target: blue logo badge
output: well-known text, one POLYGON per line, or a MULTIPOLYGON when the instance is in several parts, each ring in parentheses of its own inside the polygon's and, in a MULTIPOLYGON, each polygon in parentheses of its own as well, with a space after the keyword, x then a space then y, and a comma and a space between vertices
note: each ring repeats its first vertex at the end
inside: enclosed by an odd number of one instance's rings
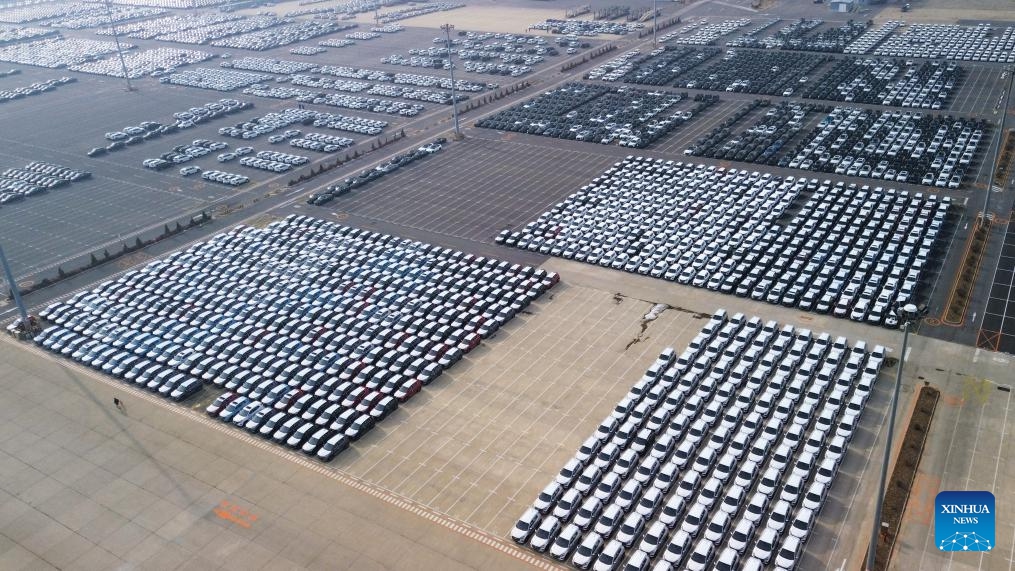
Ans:
POLYGON ((992 493, 985 491, 943 491, 936 495, 935 506, 935 538, 938 549, 942 551, 991 551, 995 545, 995 499, 992 493))

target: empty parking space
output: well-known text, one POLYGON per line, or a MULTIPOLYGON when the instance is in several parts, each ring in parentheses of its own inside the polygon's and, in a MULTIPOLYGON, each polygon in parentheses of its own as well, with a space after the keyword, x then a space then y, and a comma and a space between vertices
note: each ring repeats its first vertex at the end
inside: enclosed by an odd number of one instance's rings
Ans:
POLYGON ((978 346, 991 348, 998 351, 1015 354, 1015 223, 1008 221, 999 259, 990 289, 978 340, 978 346))
POLYGON ((207 202, 193 193, 140 185, 127 180, 112 180, 107 177, 96 177, 0 208, 0 219, 5 251, 16 275, 24 275, 74 259, 93 251, 101 252, 106 243, 110 253, 119 253, 122 244, 117 235, 127 237, 140 230, 154 225, 160 229, 163 223, 180 219, 198 213, 207 202))
POLYGON ((0 409, 5 420, 0 435, 0 569, 102 569, 125 568, 178 569, 407 569, 533 569, 533 564, 494 537, 341 474, 252 441, 244 443, 224 432, 224 427, 144 395, 130 395, 112 381, 102 382, 84 368, 52 361, 43 353, 0 340, 0 409), (125 402, 124 415, 111 405, 114 396, 125 402))
POLYGON ((1002 69, 998 66, 970 64, 958 64, 966 69, 966 74, 954 95, 948 108, 951 112, 962 113, 985 114, 993 109, 1000 93, 1003 88, 1001 84, 1002 74, 1002 69))
POLYGON ((439 154, 414 164, 328 204, 326 208, 412 228, 482 242, 490 242, 500 230, 522 224, 567 194, 571 188, 585 180, 590 171, 599 170, 611 162, 612 158, 584 152, 478 138, 451 145, 439 154))
POLYGON ((434 385, 415 403, 402 408, 382 430, 384 438, 367 437, 362 454, 339 459, 337 467, 504 537, 527 505, 629 387, 631 376, 637 376, 667 344, 688 342, 703 321, 692 312, 669 310, 648 324, 641 321, 653 304, 599 290, 562 284, 545 299, 533 305, 532 314, 521 316, 434 385))
POLYGON ((1012 401, 1012 393, 998 388, 1010 385, 1011 357, 981 351, 971 357, 958 355, 961 346, 932 342, 928 347, 915 346, 913 355, 922 357, 907 362, 905 378, 917 386, 927 381, 942 391, 906 510, 900 535, 896 541, 893 563, 920 569, 976 569, 1007 570, 1014 554, 1015 520, 1008 510, 998 509, 996 515, 995 550, 986 554, 967 554, 939 551, 935 545, 934 502, 938 492, 948 490, 985 490, 993 493, 999 506, 1015 501, 1012 476, 1015 459, 1009 448, 1015 426, 1015 405, 1012 401), (940 355, 927 362, 928 350, 939 351, 940 355))

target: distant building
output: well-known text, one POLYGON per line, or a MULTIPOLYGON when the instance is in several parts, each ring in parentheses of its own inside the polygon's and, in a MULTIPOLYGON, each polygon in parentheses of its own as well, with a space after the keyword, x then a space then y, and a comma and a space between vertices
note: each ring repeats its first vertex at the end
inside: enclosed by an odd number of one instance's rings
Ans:
POLYGON ((831 11, 840 13, 844 13, 851 12, 854 7, 854 0, 830 0, 829 5, 831 11))

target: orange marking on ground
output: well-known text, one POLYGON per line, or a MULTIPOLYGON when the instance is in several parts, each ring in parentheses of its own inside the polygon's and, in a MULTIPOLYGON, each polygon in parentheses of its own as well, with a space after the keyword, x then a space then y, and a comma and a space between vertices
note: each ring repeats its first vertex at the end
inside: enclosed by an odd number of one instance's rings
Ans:
POLYGON ((235 523, 240 526, 249 529, 253 523, 258 520, 258 516, 241 507, 226 500, 222 500, 218 507, 214 508, 213 511, 217 517, 235 523))
POLYGON ((942 393, 940 397, 940 402, 948 406, 955 407, 960 407, 964 404, 964 400, 961 396, 949 394, 942 393))

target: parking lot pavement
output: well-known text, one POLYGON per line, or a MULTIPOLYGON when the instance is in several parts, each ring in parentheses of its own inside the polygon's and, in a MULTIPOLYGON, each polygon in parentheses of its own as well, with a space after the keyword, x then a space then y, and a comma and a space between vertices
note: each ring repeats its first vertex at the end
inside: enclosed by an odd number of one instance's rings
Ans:
POLYGON ((977 113, 987 115, 991 113, 999 92, 1003 88, 1001 77, 1002 68, 997 65, 970 64, 965 61, 958 64, 966 69, 966 74, 961 83, 960 88, 955 94, 948 109, 949 112, 962 113, 977 113))
POLYGON ((532 315, 523 315, 433 384, 376 430, 381 435, 367 435, 363 443, 337 459, 336 467, 503 537, 535 496, 627 390, 631 379, 648 366, 663 347, 686 345, 707 318, 690 312, 668 311, 642 329, 642 319, 652 305, 640 300, 615 296, 609 291, 576 286, 558 287, 544 299, 533 304, 532 315))
MULTIPOLYGON (((1015 495, 1005 478, 1014 462, 1001 446, 1002 435, 1012 430, 1007 421, 1009 393, 997 392, 997 383, 1010 382, 1011 358, 984 351, 972 352, 967 346, 916 335, 910 337, 910 346, 904 372, 895 445, 899 446, 915 389, 927 382, 944 392, 932 427, 913 497, 924 494, 925 503, 913 499, 908 510, 928 510, 918 517, 932 519, 934 495, 942 489, 995 490, 1000 505, 1015 495), (927 492, 928 481, 938 486, 927 492)), ((809 539, 801 568, 858 569, 866 553, 865 531, 870 527, 882 453, 890 394, 897 368, 885 368, 869 401, 862 424, 818 521, 818 530, 809 539)), ((617 291, 628 297, 656 303, 666 303, 683 311, 708 313, 718 308, 771 319, 819 332, 823 331, 886 346, 890 355, 898 359, 899 332, 729 296, 572 261, 552 258, 543 267, 561 274, 565 286, 617 291)), ((907 512, 903 541, 908 547, 899 547, 892 565, 901 568, 931 569, 947 567, 947 559, 937 562, 930 523, 909 525, 915 516, 907 512)), ((998 542, 1012 548, 1006 539, 1015 529, 1015 517, 998 516, 998 542)), ((990 568, 1006 567, 1007 560, 992 555, 983 565, 990 568)), ((954 565, 960 569, 963 561, 956 557, 954 565)), ((672 341, 679 347, 682 339, 672 341)))
POLYGON ((719 102, 706 110, 670 134, 649 146, 649 150, 683 157, 683 151, 688 147, 689 143, 708 133, 727 117, 748 104, 740 101, 727 101, 720 98, 719 102))
POLYGON ((17 203, 6 205, 0 210, 0 225, 4 230, 4 249, 17 275, 24 275, 84 255, 86 262, 89 251, 102 252, 102 244, 110 242, 109 253, 118 253, 121 243, 116 237, 122 232, 125 237, 136 231, 153 225, 161 227, 164 222, 173 221, 189 213, 197 214, 208 201, 194 195, 141 185, 129 180, 113 180, 107 177, 94 178, 17 203))
MULTIPOLYGON (((983 318, 977 340, 977 346, 991 348, 1011 354, 1015 354, 1015 226, 1010 218, 1003 227, 999 225, 994 231, 1000 235, 1001 248, 988 290, 985 290, 985 305, 982 310, 983 318)), ((984 276, 991 276, 989 272, 984 272, 984 276)))
POLYGON ((613 159, 593 153, 485 139, 470 138, 462 142, 454 143, 441 153, 398 171, 334 201, 326 207, 311 209, 310 214, 325 216, 332 210, 453 237, 489 243, 501 229, 522 225, 585 182, 591 172, 597 172, 611 163, 613 159))
POLYGON ((1015 519, 1008 508, 998 508, 996 515, 996 550, 988 554, 945 553, 937 550, 934 538, 934 498, 940 490, 985 490, 994 492, 998 506, 1011 506, 1015 499, 1012 476, 1015 472, 1015 461, 1009 445, 1015 425, 1011 393, 997 390, 1002 385, 1010 386, 1012 361, 1010 357, 978 350, 974 353, 959 345, 917 338, 912 360, 907 363, 905 392, 911 392, 910 385, 928 382, 942 391, 903 521, 902 531, 893 554, 892 566, 901 569, 1009 569, 1015 553, 1015 519))
POLYGON ((203 416, 124 389, 110 381, 99 381, 87 370, 55 361, 6 339, 0 341, 0 410, 4 419, 0 434, 0 568, 7 569, 213 569, 495 569, 552 568, 510 544, 410 501, 266 445, 244 444, 203 416), (124 400, 125 414, 118 412, 111 402, 114 395, 124 400))

